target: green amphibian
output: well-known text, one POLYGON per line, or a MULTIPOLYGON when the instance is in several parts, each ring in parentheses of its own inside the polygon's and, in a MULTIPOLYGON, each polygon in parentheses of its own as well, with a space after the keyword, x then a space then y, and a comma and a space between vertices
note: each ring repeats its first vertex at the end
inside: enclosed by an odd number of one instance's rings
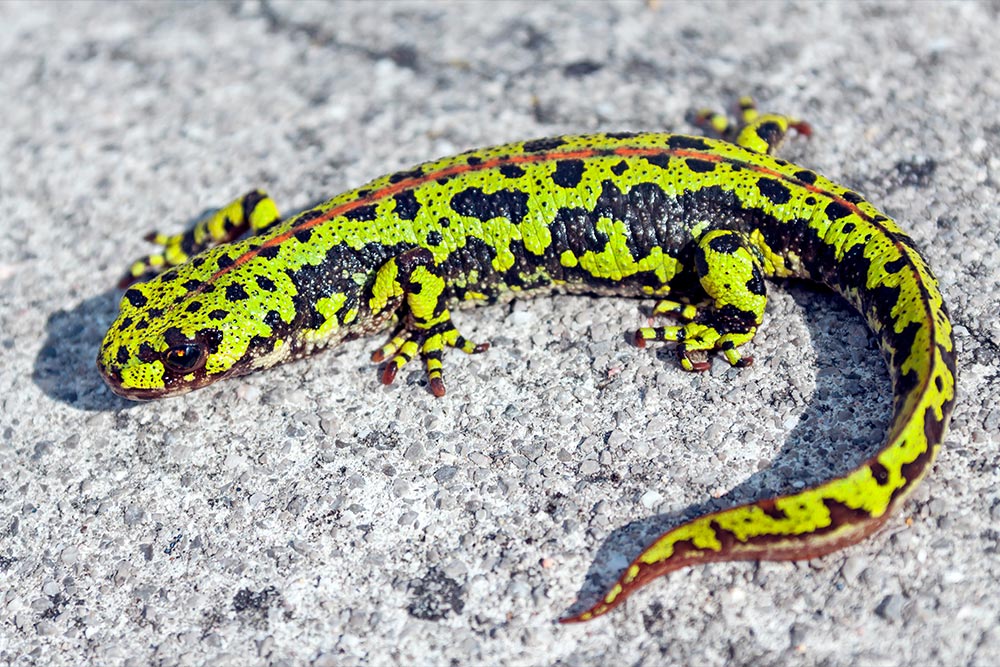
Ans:
POLYGON ((701 112, 698 123, 722 139, 657 133, 614 133, 554 137, 471 151, 384 176, 283 221, 265 194, 251 192, 181 235, 152 237, 164 250, 132 265, 119 315, 107 334, 98 357, 99 369, 114 392, 133 400, 171 396, 307 355, 342 341, 394 328, 391 341, 372 356, 385 364, 382 378, 387 384, 413 356, 424 360, 431 392, 443 396, 442 353, 449 346, 471 354, 488 348, 464 338, 452 323, 451 309, 461 304, 556 292, 656 298, 655 312, 678 320, 676 325, 638 329, 634 342, 673 341, 683 369, 702 372, 716 350, 734 367, 752 362, 741 350, 761 325, 766 303, 766 278, 802 277, 828 286, 859 310, 879 339, 893 382, 893 416, 883 448, 848 474, 805 490, 704 515, 666 532, 636 558, 609 592, 589 609, 565 621, 585 621, 609 611, 645 582, 679 568, 711 561, 809 559, 854 543, 876 530, 925 475, 942 441, 955 396, 955 362, 951 326, 936 280, 910 237, 858 194, 771 154, 790 128, 808 135, 807 124, 784 116, 759 114, 750 99, 743 99, 741 125, 732 127, 721 114, 701 112))

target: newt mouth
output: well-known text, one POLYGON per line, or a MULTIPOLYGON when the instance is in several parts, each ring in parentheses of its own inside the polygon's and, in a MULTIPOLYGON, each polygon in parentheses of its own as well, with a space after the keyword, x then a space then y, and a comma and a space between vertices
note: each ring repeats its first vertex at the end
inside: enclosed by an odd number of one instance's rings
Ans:
POLYGON ((219 378, 209 378, 204 373, 197 374, 194 380, 187 382, 172 382, 168 380, 166 386, 153 388, 125 387, 120 372, 114 369, 106 367, 99 359, 96 366, 105 382, 114 394, 126 399, 138 401, 147 401, 177 396, 185 394, 209 384, 228 375, 224 375, 219 378))

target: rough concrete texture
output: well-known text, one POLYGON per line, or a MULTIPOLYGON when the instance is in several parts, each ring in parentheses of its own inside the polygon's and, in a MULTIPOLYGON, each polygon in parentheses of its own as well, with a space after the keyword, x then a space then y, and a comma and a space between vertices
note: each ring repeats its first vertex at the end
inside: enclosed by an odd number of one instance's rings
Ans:
POLYGON ((16 665, 494 665, 991 665, 1000 656, 998 390, 1000 329, 998 4, 762 3, 483 4, 359 3, 92 4, 0 3, 0 631, 0 663, 16 665), (150 250, 141 237, 151 229, 180 230, 200 213, 254 186, 266 187, 289 212, 388 171, 471 147, 558 133, 610 129, 686 129, 685 112, 704 105, 725 106, 747 92, 768 108, 806 117, 816 129, 812 140, 792 139, 784 154, 864 193, 910 230, 937 272, 956 324, 961 392, 948 442, 926 483, 882 531, 858 546, 809 563, 728 563, 678 572, 649 586, 604 620, 566 628, 552 620, 594 599, 654 535, 697 513, 815 483, 849 469, 878 447, 889 411, 888 377, 862 320, 834 297, 797 284, 775 287, 751 368, 737 372, 718 361, 706 375, 684 374, 666 350, 638 351, 623 334, 646 321, 636 302, 622 299, 544 298, 460 313, 460 326, 494 346, 481 356, 447 355, 449 394, 435 400, 416 364, 385 389, 366 356, 381 340, 357 341, 318 357, 165 401, 136 405, 113 397, 94 370, 96 350, 121 296, 112 286, 130 260, 150 250))

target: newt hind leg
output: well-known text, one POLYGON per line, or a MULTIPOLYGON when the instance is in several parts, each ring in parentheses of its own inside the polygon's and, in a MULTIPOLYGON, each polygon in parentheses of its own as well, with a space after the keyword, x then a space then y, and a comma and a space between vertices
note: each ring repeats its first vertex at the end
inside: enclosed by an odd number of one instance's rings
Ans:
POLYGON ((246 232, 255 235, 260 234, 282 221, 274 200, 261 190, 253 190, 223 207, 204 216, 188 231, 178 234, 170 235, 154 232, 147 235, 144 239, 161 247, 160 251, 146 256, 134 262, 117 286, 124 289, 135 283, 145 281, 170 268, 187 262, 191 257, 211 247, 236 240, 246 232))
POLYGON ((703 109, 693 114, 692 123, 713 135, 752 151, 763 154, 774 154, 791 128, 804 136, 810 136, 812 131, 808 123, 793 117, 775 114, 760 114, 752 97, 742 97, 739 101, 739 122, 734 124, 725 114, 708 109, 703 109))
POLYGON ((766 290, 762 259, 742 233, 730 230, 713 230, 702 236, 695 251, 695 268, 701 285, 708 297, 706 301, 697 305, 668 300, 659 301, 653 313, 672 315, 683 321, 681 325, 639 329, 635 334, 635 344, 643 348, 648 341, 670 341, 678 343, 676 348, 681 366, 687 371, 705 371, 711 366, 707 353, 719 350, 732 366, 743 367, 752 364, 752 357, 742 355, 738 348, 752 339, 762 321, 766 303, 766 290))

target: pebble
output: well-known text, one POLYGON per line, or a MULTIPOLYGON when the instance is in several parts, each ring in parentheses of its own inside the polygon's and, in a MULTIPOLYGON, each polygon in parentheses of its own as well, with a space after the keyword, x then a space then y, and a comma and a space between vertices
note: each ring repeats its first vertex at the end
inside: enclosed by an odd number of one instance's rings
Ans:
POLYGON ((615 430, 608 436, 607 445, 610 448, 618 448, 629 440, 629 436, 621 430, 615 430))
POLYGON ((424 454, 424 447, 419 443, 412 443, 405 451, 403 455, 404 459, 412 462, 423 458, 424 454))
POLYGON ((887 620, 896 621, 901 620, 905 599, 900 595, 894 594, 885 597, 875 610, 876 614, 880 617, 887 620))
POLYGON ((36 631, 39 635, 46 636, 51 636, 57 634, 59 630, 58 626, 50 620, 40 620, 35 627, 36 631))
POLYGON ((449 481, 455 477, 458 471, 456 466, 447 465, 439 468, 433 473, 433 477, 439 484, 443 484, 449 481))
POLYGON ((469 456, 470 461, 482 467, 489 467, 491 463, 491 458, 485 454, 481 452, 471 452, 469 456))
POLYGON ((52 607, 52 603, 50 599, 46 597, 40 597, 33 600, 30 605, 31 609, 37 612, 43 612, 47 610, 52 607))
POLYGON ((841 569, 841 574, 843 578, 849 582, 853 582, 857 580, 860 574, 868 567, 868 563, 865 558, 858 556, 850 556, 845 561, 841 569))
POLYGON ((126 508, 124 512, 124 521, 127 526, 132 526, 142 521, 145 514, 143 508, 131 502, 126 508))
POLYGON ((654 490, 649 490, 640 497, 640 504, 647 509, 651 509, 659 505, 663 501, 664 497, 658 492, 654 490))

